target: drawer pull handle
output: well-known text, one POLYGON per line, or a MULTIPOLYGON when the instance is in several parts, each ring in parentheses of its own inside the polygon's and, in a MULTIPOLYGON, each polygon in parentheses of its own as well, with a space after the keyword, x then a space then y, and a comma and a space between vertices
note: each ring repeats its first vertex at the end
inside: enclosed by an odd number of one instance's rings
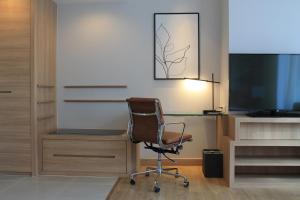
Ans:
POLYGON ((102 155, 79 155, 63 154, 53 154, 54 157, 67 157, 82 158, 112 158, 112 159, 116 157, 117 156, 102 155))
POLYGON ((8 94, 13 92, 11 91, 0 91, 0 93, 8 94))

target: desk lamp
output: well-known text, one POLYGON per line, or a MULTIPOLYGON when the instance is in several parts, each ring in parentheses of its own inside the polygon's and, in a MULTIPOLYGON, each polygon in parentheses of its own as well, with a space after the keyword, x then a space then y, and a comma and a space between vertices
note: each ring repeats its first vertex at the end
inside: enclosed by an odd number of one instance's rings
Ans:
POLYGON ((214 73, 212 73, 212 77, 211 81, 209 80, 201 80, 204 81, 212 83, 212 108, 211 110, 203 110, 203 114, 219 114, 223 111, 219 111, 215 109, 215 93, 214 91, 215 83, 219 83, 221 82, 216 82, 214 78, 214 73))
POLYGON ((212 109, 208 110, 203 110, 203 114, 208 115, 214 115, 219 114, 223 111, 219 111, 215 109, 215 90, 214 92, 215 83, 221 83, 217 81, 215 81, 214 77, 214 73, 212 73, 212 79, 210 80, 199 79, 185 78, 186 79, 195 80, 207 82, 212 83, 212 88, 211 86, 212 92, 212 109))

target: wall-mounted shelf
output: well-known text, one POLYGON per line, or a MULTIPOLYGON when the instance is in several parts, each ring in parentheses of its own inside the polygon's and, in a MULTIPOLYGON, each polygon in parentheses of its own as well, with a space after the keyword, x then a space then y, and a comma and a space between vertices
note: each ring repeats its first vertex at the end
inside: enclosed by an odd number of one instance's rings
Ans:
POLYGON ((44 101, 38 101, 37 104, 51 104, 56 102, 53 100, 46 100, 44 101))
POLYGON ((66 99, 68 100, 64 100, 64 102, 69 103, 124 103, 127 101, 125 100, 108 100, 110 99, 106 100, 82 100, 84 99, 80 100, 74 99, 70 100, 72 99, 66 99))
POLYGON ((47 116, 42 116, 37 118, 38 121, 40 121, 54 118, 56 116, 54 115, 45 115, 47 116))
POLYGON ((49 85, 39 84, 38 83, 37 88, 55 88, 55 86, 53 85, 49 85))
POLYGON ((75 154, 53 154, 53 157, 71 158, 84 158, 82 159, 87 158, 99 158, 114 159, 117 157, 113 155, 91 155, 75 154))
POLYGON ((110 88, 114 89, 121 88, 127 88, 127 85, 66 85, 68 86, 64 86, 64 88, 69 89, 74 89, 78 88, 78 89, 82 88, 80 89, 89 88, 100 88, 98 89, 104 88, 102 89, 106 88, 110 88))

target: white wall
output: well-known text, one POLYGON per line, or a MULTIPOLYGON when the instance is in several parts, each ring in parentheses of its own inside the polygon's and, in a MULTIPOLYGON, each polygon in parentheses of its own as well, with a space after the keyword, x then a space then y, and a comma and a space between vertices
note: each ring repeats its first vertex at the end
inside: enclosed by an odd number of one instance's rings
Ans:
MULTIPOLYGON (((127 105, 123 104, 87 104, 63 103, 63 99, 124 99, 131 96, 150 97, 159 97, 165 112, 201 112, 201 110, 210 108, 211 96, 209 83, 201 83, 200 88, 193 90, 186 86, 186 81, 153 81, 153 12, 200 12, 201 74, 202 78, 210 78, 210 73, 214 72, 219 80, 220 72, 222 33, 222 4, 220 0, 129 0, 124 2, 83 4, 61 4, 58 8, 57 76, 58 120, 58 128, 93 128, 116 129, 126 129, 128 117, 127 105), (128 89, 64 89, 63 86, 73 84, 128 84, 128 89)), ((190 117, 169 117, 167 121, 185 121, 188 127, 187 131, 193 135, 194 141, 185 146, 182 156, 186 158, 200 158, 202 148, 215 147, 215 122, 213 118, 190 117)), ((142 150, 142 157, 147 158, 155 155, 142 150)), ((217 106, 219 98, 219 93, 217 89, 217 106)))
POLYGON ((221 51, 222 49, 221 58, 221 77, 220 98, 220 104, 225 112, 228 112, 229 98, 228 94, 229 88, 229 82, 228 73, 229 75, 228 67, 229 55, 228 57, 229 51, 229 4, 229 0, 222 0, 223 5, 222 6, 222 44, 221 51))
POLYGON ((252 52, 261 53, 300 53, 300 28, 299 24, 300 16, 300 0, 251 0, 229 0, 229 38, 230 43, 229 45, 231 53, 254 53, 252 52))
POLYGON ((228 88, 229 83, 228 70, 228 57, 226 54, 226 44, 230 54, 231 53, 293 53, 300 54, 300 28, 299 24, 300 16, 300 0, 246 0, 224 0, 223 11, 223 48, 224 52, 222 54, 223 56, 221 62, 221 88, 220 92, 221 100, 220 104, 228 108, 228 88))

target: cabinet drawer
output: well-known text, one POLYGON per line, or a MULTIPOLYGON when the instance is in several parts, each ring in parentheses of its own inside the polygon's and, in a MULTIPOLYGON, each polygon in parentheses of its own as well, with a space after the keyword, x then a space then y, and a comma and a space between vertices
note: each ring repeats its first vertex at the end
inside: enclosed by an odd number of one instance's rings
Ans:
POLYGON ((126 173, 126 141, 87 141, 65 140, 43 140, 43 171, 48 172, 99 172, 122 173, 126 173))

